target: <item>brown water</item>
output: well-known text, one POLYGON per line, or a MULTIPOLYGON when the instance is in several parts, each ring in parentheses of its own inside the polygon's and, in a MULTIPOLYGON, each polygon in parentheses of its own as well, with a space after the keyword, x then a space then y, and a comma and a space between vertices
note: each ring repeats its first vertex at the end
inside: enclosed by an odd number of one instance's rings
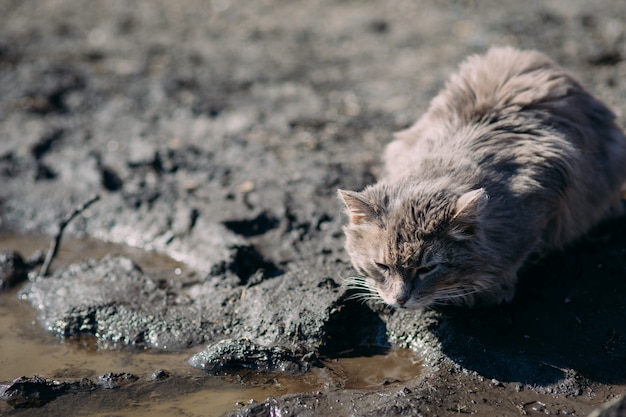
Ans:
MULTIPOLYGON (((117 416, 149 416, 153 417, 177 415, 196 416, 218 416, 252 400, 261 401, 272 396, 338 387, 357 389, 372 388, 391 383, 406 381, 421 373, 420 359, 409 350, 401 349, 373 352, 363 356, 328 360, 324 369, 317 369, 299 377, 277 374, 253 374, 226 376, 211 376, 190 367, 186 362, 189 357, 203 348, 181 352, 169 352, 113 350, 100 348, 94 337, 86 336, 76 340, 65 340, 43 330, 38 323, 35 310, 26 302, 18 299, 17 290, 0 293, 0 384, 19 377, 38 375, 46 378, 71 379, 89 378, 95 380, 97 376, 110 372, 126 372, 141 376, 139 381, 113 393, 107 390, 99 390, 91 394, 88 401, 78 401, 69 394, 44 406, 47 415, 80 415, 103 416, 113 413, 117 416), (173 375, 169 382, 150 382, 150 376, 156 369, 165 369, 173 375)), ((123 254, 130 257, 145 270, 157 270, 165 273, 180 274, 185 266, 162 255, 89 239, 64 239, 53 267, 92 258, 97 259, 112 253, 123 254)), ((13 249, 28 257, 37 250, 46 250, 50 241, 49 237, 0 234, 0 249, 13 249)), ((0 415, 37 415, 36 410, 13 410, 5 401, 0 401, 0 415)))

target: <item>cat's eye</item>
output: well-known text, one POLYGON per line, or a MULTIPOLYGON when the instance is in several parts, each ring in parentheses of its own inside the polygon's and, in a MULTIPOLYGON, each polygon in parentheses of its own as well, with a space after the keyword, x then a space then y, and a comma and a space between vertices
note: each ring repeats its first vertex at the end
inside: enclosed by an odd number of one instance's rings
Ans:
POLYGON ((390 271, 390 267, 387 265, 380 263, 376 262, 375 264, 382 272, 387 273, 390 271))
POLYGON ((417 268, 415 271, 417 275, 424 275, 429 273, 435 270, 439 267, 439 264, 433 264, 429 265, 423 265, 417 268))

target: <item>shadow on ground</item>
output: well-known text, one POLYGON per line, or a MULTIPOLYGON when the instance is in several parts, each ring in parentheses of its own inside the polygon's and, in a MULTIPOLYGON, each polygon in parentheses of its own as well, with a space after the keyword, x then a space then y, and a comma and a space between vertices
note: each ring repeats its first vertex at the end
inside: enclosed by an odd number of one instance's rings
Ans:
POLYGON ((349 300, 349 294, 343 298, 348 298, 348 300, 340 300, 330 316, 325 328, 326 340, 319 354, 323 357, 334 358, 360 356, 372 352, 380 353, 391 346, 387 334, 387 328, 385 323, 376 312, 372 311, 368 306, 355 300, 349 300))
POLYGON ((444 312, 446 319, 433 331, 442 344, 444 353, 463 366, 484 376, 506 382, 520 382, 538 387, 552 386, 551 390, 577 391, 589 381, 611 384, 622 384, 626 382, 626 369, 623 365, 626 358, 626 267, 624 263, 626 256, 626 219, 620 219, 600 226, 586 238, 562 252, 551 254, 532 263, 521 272, 517 296, 512 304, 477 311, 449 310, 444 312))

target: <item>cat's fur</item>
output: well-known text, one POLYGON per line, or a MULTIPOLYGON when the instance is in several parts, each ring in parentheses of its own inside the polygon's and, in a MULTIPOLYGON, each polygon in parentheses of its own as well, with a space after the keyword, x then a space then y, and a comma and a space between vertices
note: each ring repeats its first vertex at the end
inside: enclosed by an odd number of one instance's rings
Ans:
POLYGON ((350 280, 354 288, 371 292, 393 307, 419 308, 440 303, 471 305, 477 300, 493 303, 511 300, 514 294, 518 270, 531 253, 560 247, 579 237, 604 218, 622 213, 621 188, 626 178, 626 138, 614 121, 615 116, 605 105, 585 91, 570 73, 558 66, 542 53, 505 47, 490 49, 485 56, 470 56, 432 102, 427 112, 408 130, 398 133, 395 140, 387 146, 384 157, 386 172, 382 180, 360 192, 338 190, 350 220, 345 229, 347 251, 355 268, 363 277, 350 280))

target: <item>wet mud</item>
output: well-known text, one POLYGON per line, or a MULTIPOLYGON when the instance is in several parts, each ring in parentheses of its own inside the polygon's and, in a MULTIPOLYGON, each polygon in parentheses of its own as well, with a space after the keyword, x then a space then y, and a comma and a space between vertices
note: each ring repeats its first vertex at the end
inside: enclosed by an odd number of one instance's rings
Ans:
POLYGON ((380 171, 380 154, 392 133, 413 123, 464 56, 498 44, 540 49, 572 71, 616 112, 620 126, 626 126, 626 10, 620 1, 487 2, 357 2, 213 1, 93 3, 88 9, 60 0, 52 2, 0 2, 0 230, 6 233, 55 235, 62 219, 96 193, 102 197, 68 225, 65 236, 93 238, 102 254, 95 257, 86 243, 73 246, 71 261, 53 265, 49 277, 25 276, 41 263, 41 256, 21 251, 16 242, 2 248, 0 274, 3 301, 10 298, 32 313, 29 323, 61 344, 76 341, 84 346, 66 354, 137 358, 144 354, 182 359, 175 368, 155 365, 137 372, 123 366, 90 372, 25 365, 44 353, 24 351, 23 370, 2 376, 3 393, 24 373, 41 387, 58 380, 66 394, 36 408, 12 408, 5 398, 0 411, 14 415, 62 415, 80 403, 105 413, 133 413, 178 406, 161 402, 163 395, 196 405, 190 415, 442 415, 456 413, 487 415, 585 415, 626 391, 626 221, 603 225, 575 245, 532 262, 523 270, 517 295, 512 304, 485 309, 408 312, 354 301, 340 283, 354 272, 343 249, 342 216, 335 189, 359 189, 374 181, 380 171), (255 387, 282 386, 250 404, 213 407, 224 370, 255 387), (385 360, 399 347, 418 354, 421 372, 385 374, 385 360), (345 359, 364 363, 372 372, 356 381, 332 362, 345 359), (124 386, 108 390, 99 376, 125 374, 140 377, 124 386), (313 371, 331 378, 305 387, 276 375, 294 375, 305 380, 313 371), (142 259, 166 255, 170 260, 156 268, 146 267, 142 259), (83 377, 94 383, 92 392, 72 389, 83 377), (387 351, 369 362, 364 347, 387 351), (172 373, 164 380, 150 378, 159 368, 172 373), (125 249, 98 245, 108 242, 123 244, 125 249))
MULTIPOLYGON (((28 301, 21 299, 18 288, 0 293, 0 400, 0 413, 11 415, 65 415, 71 411, 72 415, 138 415, 165 416, 182 413, 216 416, 249 403, 284 394, 328 389, 376 387, 410 380, 423 372, 422 362, 416 354, 408 349, 383 348, 362 350, 358 353, 344 352, 345 358, 330 359, 307 357, 279 347, 263 347, 246 339, 224 340, 216 344, 188 349, 163 349, 131 344, 93 335, 86 328, 71 335, 59 333, 48 327, 28 301), (384 363, 385 369, 377 369, 384 363)), ((186 267, 168 257, 114 244, 107 244, 91 239, 65 238, 53 267, 61 269, 87 258, 98 260, 114 254, 127 256, 126 261, 141 265, 142 271, 159 276, 181 277, 186 267)), ((39 251, 47 248, 50 239, 44 236, 5 234, 0 236, 0 249, 12 247, 29 258, 40 259, 39 251)))

